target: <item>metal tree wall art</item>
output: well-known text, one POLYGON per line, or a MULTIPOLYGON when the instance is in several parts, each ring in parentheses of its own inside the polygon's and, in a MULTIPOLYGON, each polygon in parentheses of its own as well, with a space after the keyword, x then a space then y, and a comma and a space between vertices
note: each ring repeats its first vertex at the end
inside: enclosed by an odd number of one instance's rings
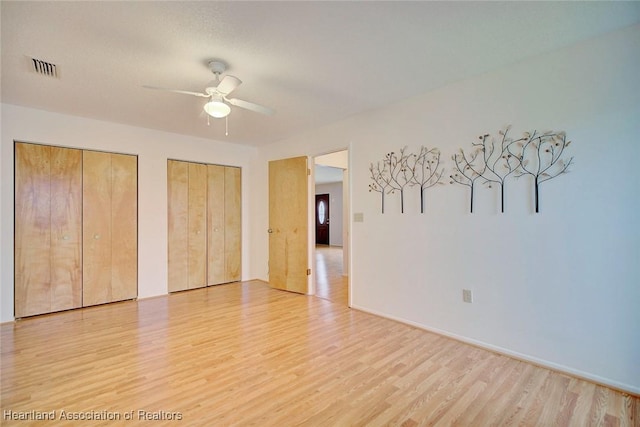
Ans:
POLYGON ((482 178, 485 172, 487 167, 484 156, 482 154, 482 148, 475 144, 475 148, 468 154, 461 149, 451 157, 455 165, 452 174, 449 176, 451 185, 455 183, 467 186, 470 188, 470 212, 473 213, 474 197, 474 188, 476 181, 482 178))
POLYGON ((548 131, 538 135, 536 131, 531 132, 533 133, 526 132, 518 145, 521 145, 520 152, 520 169, 515 176, 520 177, 526 175, 531 175, 534 179, 534 190, 535 212, 539 213, 539 185, 560 175, 568 172, 568 168, 573 162, 573 157, 566 159, 561 158, 565 150, 572 142, 567 140, 565 131, 557 132, 548 131))
POLYGON ((369 192, 379 192, 381 195, 381 210, 384 214, 385 200, 385 194, 393 194, 398 190, 401 196, 401 212, 404 213, 404 188, 410 184, 411 175, 407 168, 407 156, 405 153, 406 147, 401 149, 399 154, 392 152, 386 154, 382 162, 377 162, 375 166, 371 163, 369 168, 372 182, 369 186, 369 192))
POLYGON ((401 213, 404 213, 404 202, 405 190, 407 186, 412 187, 416 186, 420 189, 421 207, 421 213, 424 213, 425 199, 425 190, 441 182, 443 171, 440 162, 440 152, 437 148, 429 149, 422 146, 417 154, 407 153, 407 147, 403 147, 398 153, 394 152, 387 153, 382 161, 370 164, 370 177, 372 181, 369 185, 369 192, 377 192, 381 194, 381 212, 384 213, 385 205, 385 194, 400 193, 400 203, 401 213))
POLYGON ((404 213, 404 190, 406 186, 412 183, 412 173, 407 163, 409 155, 405 153, 407 147, 403 147, 398 155, 394 152, 389 153, 384 157, 389 171, 391 195, 398 191, 400 195, 400 199, 401 213, 404 213))
MULTIPOLYGON (((509 135, 512 126, 508 126, 498 132, 497 138, 487 134, 480 135, 467 153, 462 149, 451 157, 454 163, 453 170, 449 176, 451 184, 459 184, 470 188, 470 212, 473 213, 475 185, 479 182, 491 188, 496 184, 500 189, 501 212, 505 213, 505 190, 507 182, 510 177, 518 178, 527 175, 532 176, 534 189, 535 213, 539 213, 539 185, 569 171, 569 167, 573 162, 573 157, 566 159, 562 158, 566 148, 572 143, 566 139, 565 131, 555 132, 551 131, 540 133, 536 131, 523 133, 520 138, 514 138, 509 135)), ((399 193, 401 213, 404 213, 405 189, 409 187, 418 187, 420 194, 420 211, 424 214, 426 202, 425 190, 441 183, 444 171, 441 164, 439 149, 421 146, 417 153, 408 153, 406 146, 398 152, 387 153, 382 161, 370 164, 370 178, 369 191, 381 193, 381 212, 385 213, 385 195, 399 193)))
POLYGON ((381 162, 377 162, 375 166, 372 162, 369 169, 370 171, 370 177, 373 182, 369 184, 369 192, 377 192, 381 194, 381 211, 384 215, 385 207, 385 195, 389 190, 390 185, 389 180, 388 170, 384 161, 381 167, 381 162))
POLYGON ((495 138, 491 137, 487 134, 480 136, 481 143, 473 145, 480 145, 486 166, 485 172, 483 176, 484 182, 490 189, 494 183, 499 185, 501 194, 501 212, 504 213, 505 207, 504 199, 505 189, 505 181, 509 176, 517 171, 520 165, 520 160, 521 156, 518 148, 522 146, 523 141, 526 141, 526 136, 515 141, 507 136, 510 126, 508 126, 503 130, 499 131, 499 137, 495 138))
POLYGON ((535 212, 539 213, 539 185, 568 171, 568 167, 572 164, 573 158, 565 160, 561 158, 565 148, 571 143, 566 141, 566 132, 546 132, 539 134, 535 131, 525 132, 521 138, 515 139, 508 136, 511 127, 508 126, 498 132, 499 137, 495 138, 488 134, 479 136, 479 142, 471 144, 474 148, 472 152, 468 154, 461 149, 459 153, 452 156, 455 166, 449 182, 469 186, 471 190, 470 201, 470 209, 473 214, 474 186, 477 180, 489 186, 499 185, 501 194, 501 213, 505 211, 505 190, 507 178, 511 176, 517 178, 527 175, 532 175, 534 183, 535 212))
POLYGON ((418 186, 420 190, 420 205, 421 213, 424 213, 425 203, 425 190, 438 184, 442 184, 441 179, 445 169, 440 167, 440 151, 436 148, 428 149, 427 147, 421 146, 418 154, 414 154, 407 159, 408 166, 412 173, 412 185, 418 186))

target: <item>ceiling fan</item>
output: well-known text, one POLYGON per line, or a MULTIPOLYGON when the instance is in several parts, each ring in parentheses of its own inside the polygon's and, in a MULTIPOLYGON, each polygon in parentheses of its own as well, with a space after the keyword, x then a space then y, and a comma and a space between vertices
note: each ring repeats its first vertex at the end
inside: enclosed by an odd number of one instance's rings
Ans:
POLYGON ((228 95, 240 85, 242 81, 236 77, 230 75, 226 75, 220 80, 220 76, 227 68, 226 64, 217 60, 213 60, 208 63, 208 67, 215 76, 215 80, 209 83, 209 87, 205 87, 205 92, 203 93, 149 86, 142 86, 149 89, 161 90, 207 98, 210 100, 204 105, 204 111, 210 116, 216 118, 224 118, 228 116, 231 110, 230 105, 235 106, 266 115, 271 115, 275 114, 275 110, 268 107, 235 98, 228 98, 228 95))

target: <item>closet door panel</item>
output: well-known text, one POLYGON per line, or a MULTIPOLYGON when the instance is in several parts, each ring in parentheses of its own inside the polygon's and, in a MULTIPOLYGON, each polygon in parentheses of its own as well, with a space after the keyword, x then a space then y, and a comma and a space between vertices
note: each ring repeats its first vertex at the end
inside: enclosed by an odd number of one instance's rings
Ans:
POLYGON ((189 256, 188 265, 188 288, 192 289, 206 286, 207 252, 207 219, 206 215, 207 203, 207 166, 203 164, 189 163, 189 175, 188 189, 189 197, 188 222, 188 252, 189 256))
POLYGON ((137 157, 33 144, 17 143, 15 153, 16 174, 15 181, 15 283, 16 291, 15 308, 16 318, 58 311, 132 298, 137 295, 137 157), (114 256, 113 238, 117 239, 118 251, 114 256))
POLYGON ((188 218, 188 184, 189 178, 188 163, 179 161, 168 160, 168 175, 168 288, 169 292, 184 290, 188 289, 188 218))
POLYGON ((82 150, 55 147, 51 147, 51 280, 51 311, 57 311, 82 307, 82 273, 81 250, 82 228, 82 150))
POLYGON ((208 229, 208 284, 213 285, 225 282, 225 252, 224 248, 225 238, 225 204, 224 200, 225 196, 225 167, 216 165, 208 165, 208 182, 207 189, 208 193, 207 200, 208 207, 207 211, 208 221, 207 231, 208 229))
POLYGON ((225 195, 224 199, 225 207, 225 239, 224 243, 225 259, 225 282, 237 281, 241 280, 241 169, 234 167, 225 167, 225 195))
POLYGON ((50 147, 32 144, 16 143, 15 148, 15 252, 14 260, 15 302, 15 317, 21 317, 51 312, 51 213, 50 173, 50 147))
POLYGON ((111 155, 107 153, 84 151, 83 156, 83 305, 87 306, 105 303, 112 300, 111 283, 112 247, 111 198, 111 155))
POLYGON ((111 302, 137 298, 137 157, 131 155, 111 154, 112 195, 111 199, 112 247, 111 302))

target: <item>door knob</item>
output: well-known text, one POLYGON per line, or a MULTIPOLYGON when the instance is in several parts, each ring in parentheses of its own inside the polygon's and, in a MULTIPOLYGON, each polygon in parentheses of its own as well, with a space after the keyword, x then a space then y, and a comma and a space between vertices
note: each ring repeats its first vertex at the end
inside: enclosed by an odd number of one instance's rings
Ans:
POLYGON ((100 239, 100 235, 98 234, 94 234, 93 238, 94 236, 94 239, 98 240, 96 239, 100 239))
POLYGON ((273 231, 270 227, 268 230, 268 233, 273 233, 273 231))

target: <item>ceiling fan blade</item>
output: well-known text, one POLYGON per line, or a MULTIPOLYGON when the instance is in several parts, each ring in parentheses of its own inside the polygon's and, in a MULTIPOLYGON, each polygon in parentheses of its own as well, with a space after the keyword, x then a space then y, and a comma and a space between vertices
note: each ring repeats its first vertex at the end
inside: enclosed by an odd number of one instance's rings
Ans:
POLYGON ((217 92, 223 95, 228 95, 240 85, 242 81, 236 77, 230 75, 226 75, 220 82, 216 88, 217 92))
POLYGON ((275 114, 275 110, 271 108, 263 106, 250 102, 238 99, 228 99, 224 98, 232 105, 252 111, 270 116, 275 114))
POLYGON ((208 98, 210 95, 203 93, 193 92, 181 90, 171 89, 159 87, 147 86, 145 84, 144 88, 158 90, 166 91, 171 92, 190 95, 208 98))

